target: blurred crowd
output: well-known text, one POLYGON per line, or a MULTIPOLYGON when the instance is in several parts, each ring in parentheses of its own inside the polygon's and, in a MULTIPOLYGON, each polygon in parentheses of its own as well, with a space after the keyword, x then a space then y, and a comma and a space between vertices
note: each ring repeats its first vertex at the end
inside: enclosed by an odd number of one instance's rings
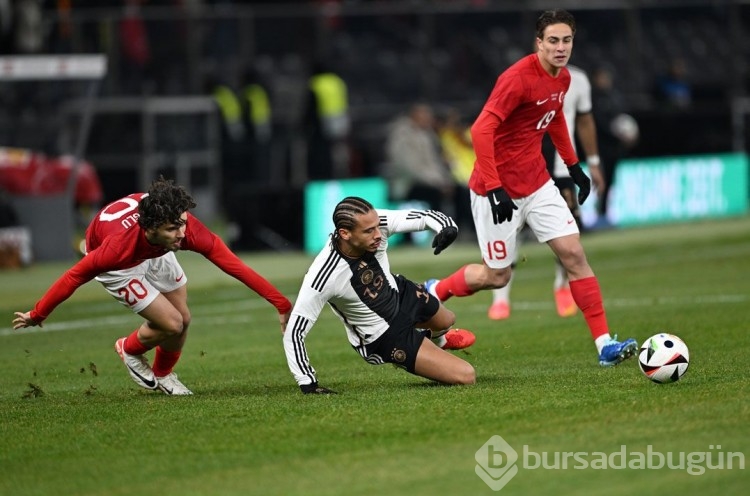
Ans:
MULTIPOLYGON (((473 154, 466 133, 498 74, 529 49, 528 33, 522 30, 537 13, 515 3, 474 0, 461 2, 411 1, 322 0, 298 1, 180 0, 0 0, 0 54, 106 53, 109 71, 100 96, 176 97, 199 94, 214 100, 222 126, 221 150, 225 188, 245 184, 303 184, 308 180, 371 176, 387 177, 394 200, 418 200, 461 217, 466 206, 461 202, 473 154)), ((659 133, 659 140, 642 139, 628 147, 625 153, 649 155, 705 152, 725 148, 729 134, 725 107, 730 98, 747 93, 746 71, 732 44, 730 21, 750 8, 740 2, 709 2, 690 9, 640 9, 636 28, 624 8, 588 9, 577 12, 578 30, 572 63, 591 73, 604 68, 625 113, 635 117, 642 136, 659 133)), ((59 125, 47 138, 38 124, 23 126, 24 120, 47 123, 53 102, 81 95, 81 88, 60 85, 42 90, 34 83, 16 85, 0 82, 0 145, 25 146, 49 153, 59 152, 59 125)), ((113 144, 125 143, 125 149, 138 148, 138 127, 124 118, 95 127, 88 150, 106 158, 95 163, 101 174, 106 197, 122 193, 110 191, 112 183, 121 183, 122 175, 107 177, 117 167, 105 162, 113 144)), ((197 141, 183 135, 177 143, 197 141)), ((619 122, 625 132, 632 123, 619 122)))

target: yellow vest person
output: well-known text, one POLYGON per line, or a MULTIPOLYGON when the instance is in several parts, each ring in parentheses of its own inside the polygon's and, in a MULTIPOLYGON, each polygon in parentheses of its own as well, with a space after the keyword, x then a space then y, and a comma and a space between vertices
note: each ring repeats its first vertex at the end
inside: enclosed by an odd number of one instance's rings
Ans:
POLYGON ((241 141, 245 136, 245 128, 243 123, 242 106, 234 91, 229 86, 219 84, 213 90, 212 95, 218 106, 229 137, 234 141, 241 141))
POLYGON ((251 83, 244 87, 242 93, 248 109, 247 116, 247 121, 249 126, 253 131, 255 139, 259 142, 266 142, 270 140, 272 129, 272 113, 270 101, 268 94, 264 87, 257 83, 251 83))
POLYGON ((316 99, 316 110, 321 123, 323 132, 325 137, 332 140, 339 140, 348 136, 350 127, 348 101, 348 92, 346 84, 341 77, 331 72, 321 72, 313 75, 309 81, 309 87, 316 99))

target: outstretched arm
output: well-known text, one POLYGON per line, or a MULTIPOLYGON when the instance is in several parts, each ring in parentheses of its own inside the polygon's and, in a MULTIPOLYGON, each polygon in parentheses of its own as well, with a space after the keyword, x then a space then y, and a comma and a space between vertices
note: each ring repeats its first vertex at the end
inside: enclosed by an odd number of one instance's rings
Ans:
POLYGON ((14 314, 16 318, 13 321, 13 329, 19 329, 23 328, 36 326, 43 327, 42 322, 37 322, 31 318, 30 313, 32 312, 15 312, 14 314))
POLYGON ((307 353, 305 342, 305 337, 314 323, 298 314, 293 314, 290 321, 291 326, 284 335, 283 342, 289 368, 298 384, 302 393, 307 394, 335 394, 335 391, 323 387, 318 384, 315 370, 310 363, 307 353))
POLYGON ((305 343, 305 338, 315 322, 298 314, 293 313, 283 338, 283 343, 289 369, 300 388, 318 383, 315 370, 310 363, 305 343))
POLYGON ((13 322, 14 329, 37 326, 41 327, 42 323, 58 305, 67 299, 75 292, 77 288, 94 278, 101 271, 95 263, 96 257, 96 250, 88 254, 55 281, 36 304, 33 309, 27 312, 15 312, 15 318, 13 322))
POLYGON ((458 227, 452 218, 436 210, 392 210, 378 209, 380 220, 379 227, 386 237, 395 233, 414 232, 429 229, 437 233, 432 243, 435 256, 441 252, 456 240, 458 233, 458 227))
POLYGON ((283 317, 289 314, 292 307, 291 302, 272 284, 262 276, 242 262, 226 245, 219 237, 212 233, 214 239, 210 250, 206 251, 203 255, 223 271, 239 280, 274 306, 280 315, 280 321, 282 328, 288 319, 283 317))
POLYGON ((322 293, 312 289, 307 275, 298 296, 283 338, 283 343, 289 369, 303 393, 308 394, 330 394, 335 392, 319 386, 315 370, 312 366, 308 357, 305 343, 305 339, 318 317, 326 300, 322 293))
POLYGON ((231 251, 219 236, 214 233, 193 215, 188 214, 188 225, 186 249, 199 253, 205 257, 224 272, 239 280, 274 306, 280 315, 280 323, 283 327, 286 321, 284 315, 289 313, 292 307, 291 302, 271 283, 240 260, 238 256, 231 251))

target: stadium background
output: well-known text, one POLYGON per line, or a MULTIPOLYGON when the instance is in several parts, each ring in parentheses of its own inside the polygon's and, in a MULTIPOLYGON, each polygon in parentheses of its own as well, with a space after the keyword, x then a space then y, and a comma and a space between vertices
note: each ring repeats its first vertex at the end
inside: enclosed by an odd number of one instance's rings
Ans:
MULTIPOLYGON (((139 324, 139 318, 117 307, 95 281, 82 286, 41 329, 12 330, 12 312, 28 309, 71 262, 36 263, 24 270, 0 270, 0 340, 0 494, 120 495, 158 491, 160 495, 368 495, 384 490, 393 495, 494 494, 477 472, 477 452, 493 435, 501 435, 512 447, 548 453, 641 451, 750 453, 747 292, 750 215, 604 232, 585 237, 586 251, 603 285, 612 330, 642 340, 663 329, 676 333, 690 345, 692 363, 685 379, 669 387, 646 381, 634 360, 607 371, 598 366, 582 318, 559 319, 551 299, 552 257, 546 246, 527 243, 514 288, 512 318, 498 326, 485 318, 489 295, 450 300, 461 325, 477 333, 478 343, 461 355, 477 368, 479 381, 473 388, 441 388, 395 369, 370 366, 349 349, 335 314, 323 311, 308 348, 324 384, 341 393, 333 397, 302 397, 286 367, 275 311, 194 252, 179 255, 189 277, 193 322, 178 374, 197 394, 183 400, 138 390, 111 347, 116 338, 139 324)), ((644 137, 630 159, 711 156, 747 149, 747 116, 737 111, 747 90, 749 2, 625 1, 424 2, 412 1, 345 2, 340 9, 318 3, 209 3, 188 9, 172 1, 144 3, 139 12, 148 30, 153 63, 143 75, 123 63, 118 27, 125 14, 121 1, 44 1, 32 53, 105 53, 108 64, 85 157, 102 177, 105 201, 140 187, 141 181, 161 171, 188 181, 204 206, 214 194, 218 213, 225 207, 211 180, 219 169, 203 124, 215 121, 206 111, 203 77, 224 72, 237 78, 251 61, 269 78, 275 99, 273 180, 249 190, 245 205, 273 218, 270 228, 290 228, 289 238, 300 235, 304 164, 299 154, 300 96, 314 55, 324 53, 349 83, 355 148, 361 158, 352 177, 362 180, 382 158, 383 125, 417 97, 476 113, 497 73, 516 56, 526 52, 535 14, 547 7, 566 7, 576 14, 581 26, 572 61, 588 69, 610 58, 644 137), (689 61, 696 100, 688 111, 658 106, 649 93, 650 83, 676 53, 689 61)), ((721 495, 746 493, 750 481, 744 465, 695 476, 678 469, 521 470, 501 494, 721 495)), ((0 146, 24 146, 54 154, 72 151, 84 87, 77 83, 0 83, 0 146)), ((435 276, 476 258, 476 245, 464 242, 435 257, 420 246, 392 249, 391 265, 416 280, 435 276)), ((253 251, 241 257, 292 298, 310 261, 308 254, 253 251)), ((655 175, 642 175, 638 186, 639 210, 665 195, 655 175)), ((4 7, 28 2, 0 0, 0 28, 7 28, 4 7)), ((4 30, 0 43, 5 55, 12 44, 4 30)))
MULTIPOLYGON (((744 152, 750 137, 748 91, 750 1, 641 0, 526 2, 495 0, 419 1, 311 1, 307 2, 199 1, 72 1, 15 2, 14 22, 6 23, 0 46, 4 54, 106 54, 108 70, 99 92, 85 158, 95 166, 102 183, 105 202, 145 187, 152 178, 162 172, 186 183, 200 200, 199 212, 210 219, 231 212, 245 232, 267 233, 234 246, 241 249, 301 247, 304 227, 300 213, 308 173, 304 150, 302 111, 307 81, 315 61, 323 60, 348 83, 352 124, 349 170, 336 178, 361 178, 381 175, 386 124, 418 99, 440 108, 455 107, 471 120, 478 112, 498 73, 528 51, 535 17, 545 8, 566 8, 575 13, 579 26, 571 62, 589 71, 604 65, 612 71, 630 112, 638 121, 642 137, 629 156, 639 158, 744 152), (229 193, 221 185, 220 122, 213 107, 194 104, 210 101, 208 81, 221 81, 238 88, 249 68, 260 73, 272 98, 273 139, 259 179, 237 186, 229 193), (675 58, 685 60, 694 99, 688 108, 670 108, 654 99, 653 85, 675 58), (22 4, 38 4, 39 18, 18 22, 22 4), (272 206, 275 218, 236 215, 231 211, 258 212, 272 206), (145 43, 140 60, 126 39, 140 39, 145 43), (25 39, 16 35, 26 29, 25 39)), ((0 144, 58 155, 73 152, 76 126, 81 122, 84 88, 81 84, 17 83, 0 82, 0 144)))

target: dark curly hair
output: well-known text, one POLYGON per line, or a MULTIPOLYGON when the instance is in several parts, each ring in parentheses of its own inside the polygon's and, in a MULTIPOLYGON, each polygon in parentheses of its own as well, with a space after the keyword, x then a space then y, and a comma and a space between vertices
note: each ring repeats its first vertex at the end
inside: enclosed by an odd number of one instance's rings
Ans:
POLYGON ((149 188, 147 195, 143 197, 138 206, 139 217, 138 222, 143 229, 154 229, 165 224, 182 224, 181 215, 190 209, 196 207, 196 203, 187 191, 181 186, 175 185, 172 180, 168 180, 161 176, 157 180, 153 181, 149 188))
POLYGON ((544 38, 544 32, 548 26, 555 24, 567 24, 571 29, 573 34, 575 35, 576 29, 576 24, 574 16, 567 11, 560 9, 549 10, 542 13, 537 20, 536 25, 537 38, 543 40, 544 38))

